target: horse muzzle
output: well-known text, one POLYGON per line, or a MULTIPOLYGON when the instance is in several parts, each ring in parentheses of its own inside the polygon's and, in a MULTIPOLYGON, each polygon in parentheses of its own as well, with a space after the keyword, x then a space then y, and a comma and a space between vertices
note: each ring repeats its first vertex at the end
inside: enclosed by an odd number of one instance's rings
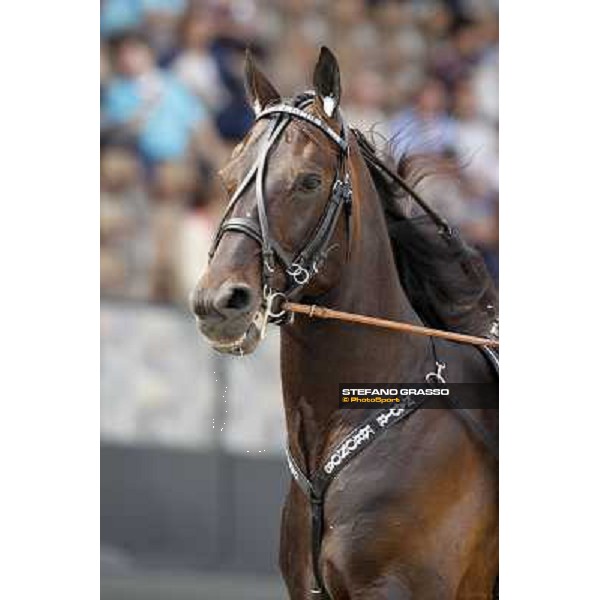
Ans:
POLYGON ((244 283, 225 282, 216 288, 198 287, 193 291, 190 297, 190 307, 196 318, 200 332, 205 336, 213 348, 220 352, 238 355, 251 353, 261 339, 262 321, 264 317, 259 294, 251 287, 244 283))

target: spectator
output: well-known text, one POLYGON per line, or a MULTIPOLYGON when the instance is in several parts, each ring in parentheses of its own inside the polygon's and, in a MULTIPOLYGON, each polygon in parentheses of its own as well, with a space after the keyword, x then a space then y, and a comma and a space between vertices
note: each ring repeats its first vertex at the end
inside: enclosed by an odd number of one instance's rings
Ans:
POLYGON ((497 44, 494 44, 484 53, 479 64, 474 67, 473 72, 473 86, 481 116, 487 119, 490 124, 497 130, 499 119, 499 78, 498 49, 497 44))
POLYGON ((249 46, 284 97, 310 87, 311 72, 321 43, 331 46, 341 63, 343 92, 342 111, 350 123, 365 131, 374 130, 373 142, 381 147, 383 137, 391 138, 394 156, 408 153, 414 165, 421 159, 442 174, 421 182, 420 192, 483 251, 492 272, 497 273, 498 158, 497 153, 498 97, 498 32, 495 0, 430 0, 418 2, 358 0, 329 4, 318 0, 295 0, 263 3, 222 0, 102 0, 101 11, 102 275, 102 293, 184 302, 188 285, 196 278, 224 199, 216 184, 215 171, 226 163, 229 153, 253 124, 254 115, 247 103, 243 80, 244 50, 249 46))
POLYGON ((144 29, 147 39, 155 54, 157 62, 161 67, 167 67, 177 53, 179 44, 178 35, 179 23, 187 5, 186 0, 142 0, 144 15, 144 29))
POLYGON ((437 48, 432 61, 433 72, 449 89, 453 88, 456 82, 468 76, 472 69, 478 62, 484 49, 486 30, 481 28, 479 24, 463 18, 459 18, 454 21, 451 35, 441 44, 437 48))
POLYGON ((144 160, 151 165, 164 161, 181 160, 187 157, 192 145, 194 136, 207 116, 205 109, 174 77, 157 68, 152 50, 141 36, 128 34, 117 42, 115 52, 115 67, 118 75, 107 87, 105 99, 103 124, 105 131, 119 132, 121 137, 126 137, 135 144, 144 160))
POLYGON ((101 157, 100 240, 101 292, 106 295, 145 299, 149 297, 150 265, 153 255, 153 246, 150 234, 150 214, 151 208, 140 178, 140 165, 134 154, 124 148, 112 147, 104 150, 101 157))
POLYGON ((480 115, 471 79, 465 79, 457 85, 454 98, 455 134, 455 148, 459 156, 464 163, 466 170, 471 178, 479 180, 486 191, 498 190, 498 175, 497 134, 496 129, 480 115))
POLYGON ((246 93, 243 81, 243 67, 245 44, 240 40, 227 37, 222 37, 217 39, 213 45, 213 49, 221 79, 227 92, 225 101, 216 115, 215 123, 221 137, 230 144, 235 144, 241 140, 250 128, 254 120, 254 113, 246 100, 246 93))
POLYGON ((210 48, 214 34, 213 24, 207 17, 191 12, 186 17, 182 25, 182 40, 183 48, 171 67, 179 80, 209 108, 214 115, 227 101, 226 94, 221 81, 217 65, 211 53, 210 48))
POLYGON ((382 109, 385 93, 385 82, 382 76, 377 72, 365 69, 357 73, 351 81, 349 92, 344 99, 344 115, 351 126, 356 127, 368 136, 376 146, 383 147, 389 137, 386 114, 382 109))
POLYGON ((446 150, 453 147, 455 142, 455 125, 447 112, 447 93, 442 83, 438 79, 430 78, 423 85, 416 95, 413 105, 399 113, 391 122, 391 142, 393 154, 399 158, 405 154, 433 154, 440 155, 446 150))
POLYGON ((101 32, 105 37, 109 37, 120 34, 126 31, 136 29, 142 25, 143 13, 141 0, 101 0, 101 32))

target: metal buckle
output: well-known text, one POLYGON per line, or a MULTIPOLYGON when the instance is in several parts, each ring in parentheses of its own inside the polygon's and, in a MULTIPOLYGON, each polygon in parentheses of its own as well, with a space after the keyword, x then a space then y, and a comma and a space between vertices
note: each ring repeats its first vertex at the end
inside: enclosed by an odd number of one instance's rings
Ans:
POLYGON ((273 313, 273 303, 278 296, 282 298, 283 302, 287 300, 286 295, 280 292, 275 292, 265 285, 263 289, 263 295, 265 302, 265 308, 264 315, 260 332, 260 339, 262 340, 266 335, 266 329, 267 325, 270 321, 276 323, 276 324, 281 323, 281 319, 286 315, 287 311, 284 308, 277 313, 273 313))
POLYGON ((332 189, 331 197, 333 202, 336 204, 345 203, 346 189, 346 185, 344 180, 337 178, 332 189))
POLYGON ((265 301, 265 321, 271 319, 275 320, 280 319, 288 312, 284 309, 282 309, 276 313, 273 312, 273 305, 276 298, 281 297, 283 303, 287 300, 286 295, 282 292, 273 291, 271 288, 265 285, 263 289, 263 297, 265 301))
POLYGON ((309 270, 297 263, 292 263, 287 270, 288 275, 292 278, 297 285, 303 285, 308 282, 310 278, 310 274, 309 270))
POLYGON ((447 382, 442 375, 442 371, 446 368, 446 363, 441 363, 436 361, 437 371, 428 373, 425 377, 426 382, 430 384, 437 383, 445 384, 447 382))
POLYGON ((350 179, 349 174, 346 174, 343 185, 344 185, 343 192, 343 197, 345 205, 352 205, 352 199, 353 193, 350 179))
POLYGON ((349 176, 349 174, 345 174, 344 179, 337 179, 334 184, 332 191, 332 196, 338 196, 345 205, 350 205, 352 201, 352 188, 349 176))
POLYGON ((492 323, 490 330, 490 335, 498 340, 499 336, 499 323, 498 319, 495 319, 492 323))
POLYGON ((267 318, 277 319, 282 317, 288 312, 284 309, 282 309, 277 313, 272 312, 273 303, 277 297, 281 297, 284 303, 287 299, 284 293, 278 292, 273 292, 268 296, 265 310, 267 318))

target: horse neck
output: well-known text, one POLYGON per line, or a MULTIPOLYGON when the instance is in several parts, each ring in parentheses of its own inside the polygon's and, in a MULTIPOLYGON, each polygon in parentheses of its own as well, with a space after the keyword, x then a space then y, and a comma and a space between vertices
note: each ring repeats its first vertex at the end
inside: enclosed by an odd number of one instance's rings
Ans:
MULTIPOLYGON (((334 321, 298 317, 293 324, 281 329, 281 366, 284 401, 290 446, 296 457, 304 456, 307 469, 312 471, 333 429, 348 429, 363 413, 359 410, 338 412, 338 383, 413 382, 422 380, 430 350, 427 338, 334 321)), ((354 197, 354 212, 358 225, 348 262, 338 285, 321 299, 322 304, 341 310, 417 324, 421 324, 399 282, 383 211, 369 173, 357 148, 352 147, 350 167, 354 197)))

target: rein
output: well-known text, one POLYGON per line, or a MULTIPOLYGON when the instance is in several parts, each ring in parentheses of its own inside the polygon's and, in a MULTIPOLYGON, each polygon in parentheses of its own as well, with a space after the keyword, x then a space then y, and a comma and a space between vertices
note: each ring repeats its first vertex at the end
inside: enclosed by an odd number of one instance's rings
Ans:
POLYGON ((291 302, 283 302, 280 310, 307 315, 311 318, 329 319, 383 328, 420 335, 445 339, 450 341, 478 346, 484 346, 498 348, 500 344, 499 340, 495 340, 476 336, 441 330, 407 323, 388 320, 364 315, 345 312, 314 305, 308 305, 291 302))

